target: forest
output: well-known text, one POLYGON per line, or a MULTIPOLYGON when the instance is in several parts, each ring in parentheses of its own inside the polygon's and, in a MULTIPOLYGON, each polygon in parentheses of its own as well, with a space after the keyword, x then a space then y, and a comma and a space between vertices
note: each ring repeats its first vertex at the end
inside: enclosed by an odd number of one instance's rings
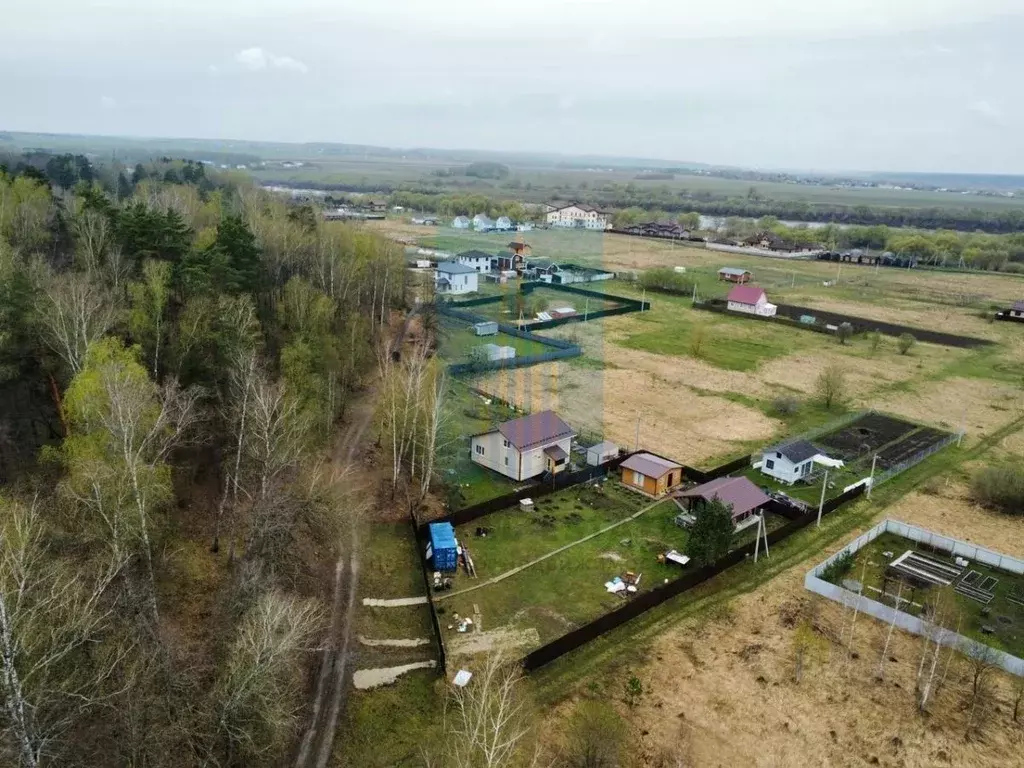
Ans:
POLYGON ((321 571, 346 516, 345 488, 324 463, 337 427, 373 372, 406 296, 403 253, 378 235, 340 223, 324 223, 311 208, 288 205, 258 189, 244 176, 213 171, 204 164, 168 157, 132 167, 94 164, 85 156, 33 154, 3 158, 0 171, 0 619, 0 764, 23 766, 233 766, 277 764, 294 744, 308 678, 308 649, 323 633, 321 571))

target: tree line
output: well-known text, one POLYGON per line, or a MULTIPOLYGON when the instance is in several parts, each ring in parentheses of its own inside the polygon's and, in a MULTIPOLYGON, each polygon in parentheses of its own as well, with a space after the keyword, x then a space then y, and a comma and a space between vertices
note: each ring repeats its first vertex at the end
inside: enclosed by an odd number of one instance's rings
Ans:
POLYGON ((0 529, 0 763, 19 766, 190 765, 230 766, 279 764, 296 735, 308 653, 324 629, 314 551, 335 540, 349 508, 345 482, 335 482, 320 459, 335 424, 378 361, 377 349, 406 293, 401 251, 377 235, 350 225, 322 222, 311 209, 292 207, 233 175, 216 173, 196 162, 163 159, 128 170, 64 160, 52 165, 29 159, 8 164, 0 174, 0 397, 6 455, 0 529), (10 445, 11 426, 25 416, 9 406, 12 392, 25 392, 22 409, 53 425, 51 431, 10 445))

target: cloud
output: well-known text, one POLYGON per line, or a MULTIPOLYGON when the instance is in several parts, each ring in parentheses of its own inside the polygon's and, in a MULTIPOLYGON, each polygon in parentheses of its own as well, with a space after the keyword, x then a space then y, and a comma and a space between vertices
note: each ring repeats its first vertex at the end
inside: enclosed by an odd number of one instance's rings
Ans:
POLYGON ((277 55, 258 47, 251 47, 238 52, 235 57, 235 61, 250 71, 260 71, 270 69, 277 69, 301 73, 309 72, 306 64, 289 56, 277 55))
POLYGON ((1003 124, 1004 120, 1002 112, 995 107, 987 100, 980 100, 969 105, 968 110, 992 122, 1003 124))
POLYGON ((213 76, 219 75, 220 71, 220 67, 214 64, 210 64, 207 69, 208 73, 213 76))
POLYGON ((117 104, 116 100, 112 97, 108 96, 101 96, 100 101, 100 105, 105 109, 111 109, 116 108, 117 104))

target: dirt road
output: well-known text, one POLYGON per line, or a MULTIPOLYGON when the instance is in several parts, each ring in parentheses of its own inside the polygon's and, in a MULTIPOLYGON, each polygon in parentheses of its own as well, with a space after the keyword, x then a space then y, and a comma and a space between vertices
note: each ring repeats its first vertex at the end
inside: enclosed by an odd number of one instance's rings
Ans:
MULTIPOLYGON (((297 768, 325 768, 330 758, 338 719, 346 688, 346 668, 354 618, 360 561, 357 520, 350 520, 348 541, 340 543, 332 590, 330 630, 321 654, 309 724, 303 736, 295 763, 297 768), (348 579, 344 579, 347 553, 348 579)), ((374 413, 375 393, 371 392, 361 400, 352 413, 349 425, 337 438, 332 453, 332 469, 337 477, 348 479, 358 477, 355 464, 361 451, 365 446, 364 439, 374 413)), ((366 488, 354 488, 351 493, 365 492, 366 488)))
MULTIPOLYGON (((322 650, 309 720, 298 750, 295 762, 296 768, 326 768, 331 756, 339 716, 344 703, 347 686, 348 655, 356 613, 356 602, 360 564, 359 553, 358 520, 351 516, 348 522, 348 540, 339 542, 332 589, 330 629, 322 650), (347 553, 348 579, 344 579, 347 553)), ((372 386, 351 410, 347 427, 336 437, 331 454, 331 470, 336 482, 346 482, 348 496, 369 498, 374 489, 359 485, 356 479, 364 475, 357 470, 356 464, 361 454, 368 446, 368 431, 373 418, 377 397, 377 388, 372 386)), ((392 354, 401 348, 414 313, 409 313, 391 343, 392 354)))

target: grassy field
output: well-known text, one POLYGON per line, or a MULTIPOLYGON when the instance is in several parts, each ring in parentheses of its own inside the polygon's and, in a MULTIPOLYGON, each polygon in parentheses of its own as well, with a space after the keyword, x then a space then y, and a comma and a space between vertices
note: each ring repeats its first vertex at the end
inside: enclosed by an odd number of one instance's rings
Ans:
MULTIPOLYGON (((500 627, 534 631, 537 644, 547 642, 623 604, 626 596, 609 594, 603 583, 629 572, 642 575, 637 590, 645 592, 679 576, 685 570, 671 563, 659 562, 658 556, 671 549, 684 551, 688 533, 673 522, 679 510, 671 500, 654 501, 623 487, 614 476, 602 482, 568 489, 535 500, 536 509, 528 513, 517 508, 504 509, 460 527, 456 535, 471 554, 478 574, 475 580, 461 571, 454 576, 454 591, 465 590, 568 545, 574 546, 503 580, 463 594, 438 595, 447 614, 481 615, 486 628, 500 627), (595 537, 575 544, 589 535, 595 537), (619 522, 613 530, 603 530, 619 522)), ((757 528, 750 527, 737 534, 732 547, 739 547, 754 540, 757 528)), ((787 523, 784 518, 767 513, 766 524, 770 531, 787 523)))
MULTIPOLYGON (((951 588, 944 589, 955 603, 957 615, 946 617, 948 627, 954 631, 959 623, 959 633, 1017 656, 1024 656, 1024 606, 1007 599, 1011 595, 1024 602, 1024 577, 971 561, 963 576, 974 570, 980 574, 979 583, 990 576, 998 581, 991 590, 996 597, 987 606, 958 593, 951 588), (983 633, 982 626, 995 630, 990 634, 983 633)), ((896 557, 908 550, 919 551, 919 545, 913 541, 886 531, 856 553, 850 568, 846 574, 835 579, 833 583, 840 584, 844 578, 862 580, 866 596, 890 604, 895 601, 896 583, 890 581, 883 596, 882 592, 885 572, 892 559, 884 556, 883 552, 892 552, 896 557)), ((927 601, 933 599, 936 588, 912 591, 906 586, 900 596, 911 603, 902 605, 901 611, 920 616, 927 601)), ((953 564, 953 559, 940 553, 921 550, 926 556, 953 564)))
POLYGON ((517 357, 533 356, 554 349, 540 342, 524 339, 501 332, 487 336, 477 336, 470 324, 450 318, 444 318, 441 331, 441 340, 440 353, 443 358, 452 362, 470 361, 474 350, 486 344, 495 344, 501 346, 510 346, 515 349, 517 357))
MULTIPOLYGON (((1010 323, 993 324, 978 315, 984 303, 1018 297, 1024 283, 1013 277, 844 268, 835 286, 821 284, 837 277, 836 265, 726 255, 604 235, 601 246, 583 255, 626 269, 680 265, 702 276, 698 285, 719 288, 712 276, 719 266, 743 266, 772 282, 769 299, 987 338, 998 344, 986 350, 961 350, 921 344, 904 356, 888 341, 875 350, 866 338, 842 346, 833 339, 801 330, 766 326, 694 311, 684 297, 649 295, 652 311, 554 329, 552 335, 574 334, 585 349, 584 358, 472 381, 525 407, 554 407, 572 424, 632 447, 639 413, 641 446, 695 466, 709 466, 827 423, 846 412, 869 407, 946 429, 967 426, 963 448, 950 447, 880 487, 872 494, 773 548, 769 559, 740 565, 530 676, 527 689, 552 714, 543 730, 557 736, 569 701, 593 691, 614 701, 631 673, 655 690, 647 704, 620 713, 638 730, 650 730, 644 750, 679 739, 654 703, 686 713, 688 732, 708 763, 728 758, 739 765, 753 764, 762 752, 785 764, 809 757, 814 764, 845 764, 847 753, 869 758, 863 743, 889 741, 893 713, 867 700, 834 698, 824 669, 798 688, 787 682, 795 627, 779 623, 786 611, 805 600, 802 575, 828 549, 887 515, 1014 554, 1024 546, 1020 522, 977 509, 961 491, 974 467, 996 456, 1020 455, 1024 405, 1020 360, 1024 359, 1024 335, 1010 323), (772 707, 822 743, 811 748, 773 714, 748 737, 721 731, 722 712, 760 723, 746 703, 767 698, 772 707), (847 379, 847 400, 826 410, 815 396, 815 379, 828 364, 841 366, 847 379), (704 323, 711 342, 696 356, 689 344, 671 342, 704 323), (773 405, 782 395, 797 400, 797 411, 781 415, 773 405), (749 346, 759 358, 751 365, 731 356, 739 345, 749 346), (747 662, 747 647, 764 649, 747 662)), ((657 549, 685 542, 685 532, 672 525, 669 512, 656 507, 636 521, 602 535, 504 581, 452 599, 445 610, 471 616, 478 607, 485 632, 505 626, 537 630, 537 641, 553 637, 617 604, 601 585, 622 570, 644 571, 643 583, 672 576, 657 569, 657 549)), ((482 519, 460 534, 488 574, 533 553, 530 538, 543 535, 547 545, 584 536, 601 518, 569 497, 553 512, 554 528, 530 521, 513 511, 506 531, 482 519), (475 538, 476 526, 495 527, 495 538, 475 538)), ((396 691, 436 702, 434 689, 411 677, 394 688, 354 700, 369 729, 391 708, 425 726, 419 701, 398 701, 396 691)), ((878 663, 872 643, 884 631, 866 620, 857 635, 865 680, 870 682, 878 663)), ((997 765, 961 739, 941 745, 960 764, 997 765)), ((466 435, 489 425, 473 395, 459 402, 472 416, 459 418, 466 435)), ((909 764, 933 764, 935 752, 908 743, 909 764)), ((914 666, 917 643, 896 639, 901 664, 914 666)), ((618 281, 603 288, 625 295, 640 295, 630 284, 618 281)))

